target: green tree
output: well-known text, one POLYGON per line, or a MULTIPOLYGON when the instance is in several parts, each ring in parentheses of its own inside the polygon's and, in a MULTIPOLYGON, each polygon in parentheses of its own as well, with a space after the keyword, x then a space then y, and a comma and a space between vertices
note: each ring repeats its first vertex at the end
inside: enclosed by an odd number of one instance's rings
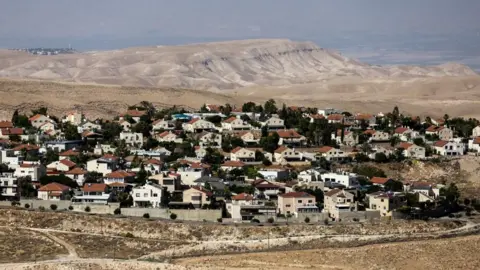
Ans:
POLYGON ((389 181, 383 186, 385 186, 385 190, 397 192, 399 192, 403 191, 403 183, 399 181, 393 180, 394 181, 389 181))
POLYGON ((102 174, 97 172, 91 171, 90 171, 86 173, 84 177, 84 183, 99 183, 103 176, 102 174))
POLYGON ((53 151, 52 149, 48 149, 45 155, 45 162, 46 164, 50 164, 51 163, 59 160, 59 156, 57 152, 53 151))
POLYGON ((123 129, 123 127, 116 122, 106 122, 102 124, 102 133, 104 141, 107 142, 111 143, 115 141, 118 136, 119 138, 119 136, 123 129))
POLYGON ((270 114, 278 113, 277 112, 278 110, 276 106, 276 102, 272 99, 269 99, 266 103, 265 101, 264 109, 265 113, 270 114))
POLYGON ((40 108, 32 110, 31 113, 32 111, 32 116, 39 114, 43 115, 47 115, 48 111, 48 108, 46 107, 40 107, 40 108))
POLYGON ((39 180, 40 184, 43 185, 44 185, 55 182, 58 183, 68 186, 72 188, 77 188, 78 186, 77 182, 62 174, 60 175, 50 175, 42 176, 39 180))
POLYGON ((260 145, 262 146, 263 150, 268 151, 266 152, 272 153, 278 148, 279 136, 277 132, 274 132, 274 133, 266 137, 262 137, 260 141, 260 145))
POLYGON ((255 110, 256 104, 252 102, 247 102, 242 105, 242 112, 254 112, 255 110))
POLYGON ((388 161, 388 157, 383 153, 381 152, 375 154, 375 162, 380 163, 384 163, 388 161))
POLYGON ((375 167, 368 165, 358 165, 354 167, 352 171, 353 172, 357 174, 371 178, 374 177, 386 177, 386 175, 384 171, 376 167, 375 167))
POLYGON ((143 185, 144 183, 145 185, 147 178, 148 180, 148 175, 147 171, 146 171, 143 163, 142 163, 139 171, 136 175, 135 179, 135 183, 143 185))

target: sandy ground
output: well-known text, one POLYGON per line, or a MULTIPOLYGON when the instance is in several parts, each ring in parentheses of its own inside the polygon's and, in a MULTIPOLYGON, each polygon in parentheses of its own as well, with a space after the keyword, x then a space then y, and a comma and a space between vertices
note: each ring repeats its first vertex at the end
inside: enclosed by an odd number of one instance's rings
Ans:
POLYGON ((188 267, 196 267, 200 269, 290 269, 406 269, 480 269, 480 258, 477 254, 480 247, 480 236, 470 236, 451 239, 421 241, 387 244, 381 244, 355 248, 327 249, 300 251, 274 252, 193 258, 176 261, 177 264, 188 267))
POLYGON ((214 91, 117 86, 111 85, 93 85, 24 80, 0 79, 0 118, 9 119, 14 110, 18 109, 29 112, 33 107, 48 106, 50 113, 59 116, 75 108, 84 111, 89 118, 102 117, 112 117, 126 110, 129 105, 133 105, 145 100, 159 107, 178 105, 198 109, 204 104, 229 104, 239 106, 248 101, 262 103, 273 97, 279 104, 285 103, 289 105, 319 107, 333 107, 348 111, 374 113, 392 111, 394 106, 398 105, 401 112, 410 115, 441 117, 446 113, 452 116, 480 117, 480 76, 474 77, 460 77, 409 79, 380 79, 338 78, 319 83, 281 86, 254 87, 220 91, 214 91))

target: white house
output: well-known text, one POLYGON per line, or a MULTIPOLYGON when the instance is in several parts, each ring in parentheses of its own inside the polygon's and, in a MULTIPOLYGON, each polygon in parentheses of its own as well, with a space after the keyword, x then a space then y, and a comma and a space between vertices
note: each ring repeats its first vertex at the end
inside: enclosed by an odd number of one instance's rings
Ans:
POLYGON ((399 127, 397 128, 396 128, 393 135, 399 137, 401 141, 405 141, 404 142, 408 141, 415 136, 412 130, 408 128, 404 127, 399 127))
POLYGON ((212 123, 203 119, 195 118, 186 123, 183 124, 182 127, 184 131, 192 133, 198 133, 204 131, 211 131, 215 129, 215 125, 212 123))
POLYGON ((150 183, 144 184, 146 185, 134 187, 131 192, 132 197, 133 199, 134 207, 150 207, 157 208, 161 207, 163 189, 161 185, 150 183))
POLYGON ((182 168, 178 168, 177 172, 176 173, 180 175, 180 179, 183 184, 191 186, 196 184, 194 181, 204 176, 207 176, 208 174, 207 170, 200 165, 202 164, 194 163, 188 167, 182 168))
POLYGON ((472 132, 472 136, 473 138, 478 137, 480 137, 480 126, 475 126, 477 127, 473 128, 472 132))
POLYGON ((436 153, 443 156, 457 156, 464 155, 465 153, 465 145, 462 143, 452 141, 448 141, 440 140, 436 142, 433 144, 436 153))
POLYGON ((143 139, 143 135, 142 133, 126 132, 121 132, 120 135, 120 140, 125 140, 125 142, 127 145, 134 146, 139 146, 143 145, 144 140, 143 139))
POLYGON ((103 182, 106 184, 119 183, 127 183, 132 181, 135 174, 121 170, 117 170, 117 171, 112 172, 105 175, 103 179, 103 182))
POLYGON ((203 148, 209 148, 207 147, 214 148, 221 148, 222 144, 222 135, 217 133, 207 132, 201 132, 197 137, 199 141, 199 145, 203 148))
POLYGON ((17 177, 15 177, 13 173, 8 173, 4 172, 0 174, 0 184, 1 196, 4 197, 8 198, 11 200, 16 199, 14 198, 19 198, 20 196, 17 183, 17 177))
POLYGON ((244 121, 238 117, 233 116, 221 122, 222 128, 223 130, 227 130, 231 131, 238 130, 249 130, 252 128, 250 124, 244 121))
POLYGON ((108 185, 101 183, 85 183, 82 189, 82 195, 72 197, 72 201, 75 202, 92 203, 103 204, 107 204, 109 200, 112 196, 112 193, 110 192, 110 188, 108 185))
POLYGON ((328 123, 342 123, 343 120, 344 122, 344 115, 340 114, 331 114, 327 116, 328 123))
POLYGON ((131 129, 132 124, 129 122, 125 120, 119 120, 118 124, 121 126, 122 126, 124 132, 125 131, 130 131, 131 129))
POLYGON ((152 124, 152 128, 154 131, 157 130, 172 130, 174 129, 174 125, 170 124, 170 122, 166 120, 162 119, 161 119, 154 121, 152 124))
POLYGON ((320 176, 323 182, 330 182, 340 184, 348 188, 356 188, 360 186, 357 174, 353 173, 343 172, 338 173, 330 172, 325 172, 327 173, 322 173, 320 176))
POLYGON ((241 131, 235 133, 235 136, 239 137, 246 145, 253 144, 258 144, 260 140, 260 135, 258 135, 255 133, 251 131, 241 131))
POLYGON ((307 140, 305 136, 299 134, 297 131, 293 130, 277 130, 277 134, 278 134, 280 139, 279 140, 278 144, 280 145, 297 146, 301 146, 306 144, 307 140))
POLYGON ((267 126, 268 130, 274 130, 283 129, 285 128, 284 121, 284 120, 274 116, 271 117, 264 122, 261 122, 262 127, 263 126, 267 126))
POLYGON ((183 141, 184 140, 177 135, 178 134, 173 133, 170 131, 165 131, 161 133, 155 135, 155 138, 160 142, 169 142, 182 143, 183 141))
POLYGON ((64 172, 70 171, 72 169, 76 167, 76 164, 68 159, 61 159, 60 161, 56 161, 49 164, 47 166, 48 169, 52 169, 57 171, 64 172))
POLYGON ((118 162, 118 158, 112 155, 107 154, 102 157, 98 159, 87 161, 87 171, 92 172, 97 172, 102 174, 105 175, 117 169, 118 162))
POLYGON ((81 112, 75 111, 70 111, 62 120, 62 122, 65 123, 67 122, 73 125, 77 126, 81 124, 83 120, 83 116, 81 112))
POLYGON ((128 111, 120 115, 119 120, 125 120, 126 116, 130 116, 136 123, 140 122, 140 118, 145 115, 146 115, 147 112, 142 110, 134 109, 132 110, 126 110, 128 111))
POLYGON ((20 155, 16 155, 14 150, 10 149, 3 149, 5 150, 1 150, 0 162, 7 165, 10 169, 16 169, 19 165, 23 163, 24 157, 20 155))
POLYGON ((77 167, 65 172, 65 176, 66 176, 75 181, 76 181, 79 186, 83 186, 85 180, 85 176, 87 173, 87 171, 81 168, 77 167))
POLYGON ((36 128, 38 128, 44 124, 48 122, 53 122, 53 120, 46 116, 44 115, 38 114, 29 118, 29 120, 32 126, 36 128))
POLYGON ((239 147, 234 148, 236 149, 231 150, 230 155, 230 160, 234 161, 251 162, 255 161, 255 151, 247 148, 239 147))
POLYGON ((453 139, 453 131, 449 128, 441 126, 440 127, 432 125, 426 129, 425 134, 432 135, 437 135, 440 140, 448 141, 452 139, 453 139))
POLYGON ((369 140, 370 142, 374 142, 389 141, 391 138, 390 134, 387 132, 380 131, 376 130, 367 130, 363 133, 369 135, 370 135, 369 140))
POLYGON ((322 157, 323 157, 327 160, 335 160, 339 161, 348 158, 348 155, 343 151, 339 149, 334 148, 329 146, 324 146, 319 149, 317 154, 317 158, 322 157))
POLYGON ((403 155, 408 158, 409 157, 422 159, 425 158, 425 148, 411 143, 409 143, 403 142, 399 144, 397 148, 402 149, 403 149, 403 155))
POLYGON ((293 161, 300 161, 304 158, 303 157, 302 153, 299 152, 284 146, 281 146, 275 150, 274 153, 274 158, 276 162, 282 164, 287 163, 293 161))
POLYGON ((81 124, 77 127, 77 132, 81 134, 82 133, 86 131, 99 131, 102 129, 101 125, 93 123, 89 121, 87 121, 81 124))
POLYGON ((64 185, 59 183, 54 182, 43 186, 38 189, 38 193, 37 195, 38 199, 45 200, 64 200, 70 191, 70 187, 64 185))
POLYGON ((17 177, 25 177, 30 176, 32 181, 37 182, 38 182, 41 177, 45 175, 46 175, 46 170, 45 166, 42 165, 37 163, 27 163, 25 162, 15 169, 14 176, 17 177))

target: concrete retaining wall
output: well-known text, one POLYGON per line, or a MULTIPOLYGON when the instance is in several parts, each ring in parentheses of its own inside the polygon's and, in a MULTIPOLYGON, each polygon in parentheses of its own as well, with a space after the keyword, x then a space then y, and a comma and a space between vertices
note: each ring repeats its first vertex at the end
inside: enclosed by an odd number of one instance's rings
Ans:
MULTIPOLYGON (((120 207, 119 203, 110 203, 107 205, 102 204, 82 203, 73 203, 67 200, 33 200, 23 199, 19 201, 20 203, 20 207, 25 207, 26 204, 29 204, 29 209, 39 209, 41 206, 47 210, 51 210, 50 206, 53 204, 57 206, 57 210, 69 210, 69 207, 72 206, 74 211, 79 212, 86 212, 85 209, 88 206, 90 209, 90 213, 99 214, 113 214, 115 209, 120 207)), ((0 206, 11 206, 11 202, 5 201, 0 201, 0 206)))
POLYGON ((357 219, 360 221, 370 220, 375 219, 380 219, 380 212, 378 211, 360 211, 356 212, 339 212, 339 221, 345 222, 349 221, 353 221, 353 219, 357 219))
POLYGON ((123 216, 142 217, 147 212, 151 218, 157 218, 170 219, 171 212, 177 214, 177 220, 202 221, 204 220, 209 221, 217 221, 217 219, 222 217, 222 213, 221 210, 205 210, 199 209, 191 210, 175 209, 167 210, 169 209, 149 208, 122 208, 121 211, 123 216))

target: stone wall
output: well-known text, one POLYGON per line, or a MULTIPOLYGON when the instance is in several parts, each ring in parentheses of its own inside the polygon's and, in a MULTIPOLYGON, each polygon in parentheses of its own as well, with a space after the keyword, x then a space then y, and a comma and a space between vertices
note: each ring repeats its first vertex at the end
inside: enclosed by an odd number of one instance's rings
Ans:
POLYGON ((142 217, 145 213, 149 213, 150 218, 157 218, 170 219, 171 212, 177 214, 177 220, 200 221, 206 220, 207 221, 217 221, 217 219, 222 217, 222 213, 221 210, 207 210, 197 209, 193 210, 175 209, 167 210, 169 209, 151 208, 122 208, 121 211, 123 216, 142 217))
POLYGON ((342 211, 338 213, 339 219, 339 221, 346 222, 350 221, 354 221, 355 218, 359 221, 371 220, 376 219, 380 219, 380 212, 378 211, 368 211, 348 212, 342 212, 342 211))
MULTIPOLYGON (((99 214, 113 214, 115 209, 119 207, 119 203, 110 203, 107 205, 102 204, 84 203, 73 203, 68 200, 35 200, 23 199, 19 201, 21 207, 25 207, 26 204, 28 204, 30 209, 39 209, 41 206, 47 210, 52 209, 49 207, 53 204, 57 206, 57 210, 69 210, 70 205, 74 209, 70 211, 82 212, 86 212, 85 209, 88 206, 90 209, 90 213, 99 214)), ((0 206, 11 206, 11 202, 7 201, 0 201, 0 206)))

